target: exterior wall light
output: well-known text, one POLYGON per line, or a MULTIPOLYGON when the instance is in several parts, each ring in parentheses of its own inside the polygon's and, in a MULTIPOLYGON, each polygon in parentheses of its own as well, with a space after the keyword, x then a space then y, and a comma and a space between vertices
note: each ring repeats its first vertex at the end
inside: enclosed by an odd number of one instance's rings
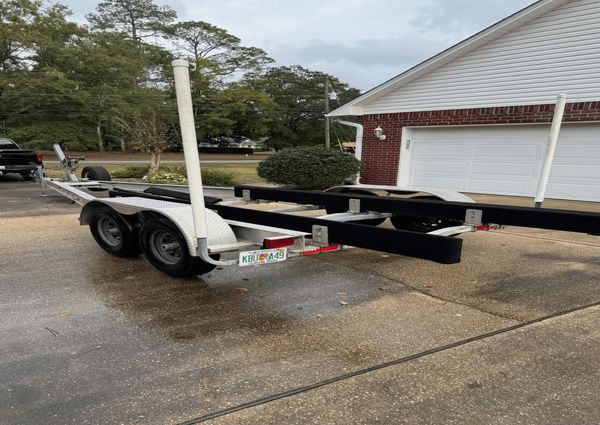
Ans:
POLYGON ((382 141, 386 140, 386 136, 384 133, 383 129, 379 126, 374 130, 374 135, 377 136, 375 137, 381 141, 382 141))

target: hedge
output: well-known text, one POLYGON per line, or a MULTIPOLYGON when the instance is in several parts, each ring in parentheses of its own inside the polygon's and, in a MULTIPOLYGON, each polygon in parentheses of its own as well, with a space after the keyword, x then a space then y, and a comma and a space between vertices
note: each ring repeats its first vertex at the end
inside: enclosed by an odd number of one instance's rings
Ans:
POLYGON ((320 190, 341 184, 347 179, 355 175, 360 171, 361 163, 351 155, 334 149, 330 149, 322 146, 310 146, 285 149, 276 153, 259 164, 257 171, 260 177, 270 182, 300 189, 313 190, 320 190))

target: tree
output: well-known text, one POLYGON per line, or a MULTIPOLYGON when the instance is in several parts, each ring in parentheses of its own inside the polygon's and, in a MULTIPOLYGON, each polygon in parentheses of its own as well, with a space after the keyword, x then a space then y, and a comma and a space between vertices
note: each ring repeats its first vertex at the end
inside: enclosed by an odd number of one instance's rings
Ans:
MULTIPOLYGON (((170 62, 174 55, 164 45, 184 50, 197 67, 191 73, 192 97, 199 136, 242 135, 254 138, 270 137, 269 145, 276 148, 292 145, 321 143, 323 112, 322 94, 325 75, 298 67, 267 68, 272 61, 262 49, 242 46, 240 39, 226 30, 202 21, 190 21, 171 24, 177 15, 171 8, 158 6, 153 0, 102 0, 94 13, 89 15, 91 27, 87 28, 69 20, 70 11, 64 6, 51 0, 0 0, 0 120, 5 122, 10 135, 28 147, 48 147, 57 141, 73 149, 109 149, 131 139, 133 148, 149 150, 156 165, 163 149, 176 145, 174 92, 170 62), (153 133, 151 145, 146 145, 140 135, 153 133), (152 39, 153 35, 161 37, 165 43, 152 39)), ((344 102, 358 93, 331 77, 331 81, 344 102)))
POLYGON ((162 153, 167 149, 175 145, 178 138, 177 127, 177 112, 174 95, 168 90, 158 90, 154 88, 141 87, 135 90, 129 90, 124 99, 124 107, 120 109, 119 113, 113 117, 113 122, 122 136, 127 139, 130 147, 134 149, 150 153, 151 171, 157 171, 159 167, 162 153))
MULTIPOLYGON (((85 93, 86 100, 84 110, 92 121, 95 129, 98 148, 101 152, 107 142, 107 137, 114 139, 122 139, 119 126, 114 125, 114 117, 120 115, 129 108, 129 103, 132 99, 132 93, 130 75, 155 75, 159 74, 150 70, 162 66, 159 52, 156 58, 135 47, 139 44, 130 39, 124 39, 117 34, 111 33, 90 33, 84 38, 78 41, 71 50, 70 64, 65 66, 69 71, 70 78, 77 82, 79 89, 85 93)), ((154 77, 139 80, 146 90, 142 93, 153 93, 162 97, 162 90, 149 88, 154 77)))
POLYGON ((155 4, 153 0, 103 0, 97 6, 96 13, 91 13, 85 16, 95 29, 116 31, 126 33, 135 41, 140 41, 145 38, 154 36, 160 33, 165 27, 165 25, 173 21, 177 16, 176 12, 168 6, 159 6, 155 4))
POLYGON ((59 4, 45 6, 42 1, 10 0, 0 4, 1 25, 0 42, 2 49, 0 81, 0 120, 5 121, 11 135, 17 138, 27 146, 44 147, 54 142, 68 142, 79 146, 87 144, 90 134, 81 115, 84 99, 81 92, 77 90, 77 84, 68 78, 61 66, 61 62, 72 41, 82 34, 82 29, 76 24, 66 21, 70 10, 59 4))
POLYGON ((169 37, 179 49, 191 54, 191 58, 199 69, 205 72, 211 72, 218 76, 229 75, 236 72, 261 69, 266 65, 273 62, 262 49, 251 47, 243 47, 239 38, 231 34, 226 30, 202 21, 185 21, 170 25, 167 31, 169 37))
MULTIPOLYGON (((134 43, 134 49, 138 50, 138 54, 151 55, 164 49, 150 44, 142 43, 145 38, 156 36, 162 33, 177 16, 176 12, 168 6, 157 6, 153 0, 104 0, 97 5, 96 13, 91 13, 85 16, 91 24, 93 29, 103 31, 115 31, 122 34, 127 34, 134 43)), ((132 88, 137 88, 143 75, 130 75, 132 88)))
MULTIPOLYGON (((299 66, 270 68, 263 72, 251 74, 244 79, 244 84, 251 88, 268 94, 276 105, 271 114, 272 120, 267 144, 274 149, 279 149, 290 146, 309 145, 317 145, 323 143, 324 112, 323 96, 327 74, 321 72, 309 70, 299 66)), ((343 103, 348 102, 359 95, 359 91, 341 82, 333 76, 328 76, 331 83, 338 95, 338 102, 343 103)))
POLYGON ((209 95, 195 100, 196 108, 196 123, 199 137, 242 135, 251 138, 261 138, 269 135, 269 128, 272 122, 271 113, 276 106, 275 102, 265 93, 254 90, 246 86, 235 83, 224 89, 211 91, 209 95))
POLYGON ((6 0, 0 3, 0 71, 5 72, 17 69, 23 66, 39 33, 35 32, 32 24, 39 11, 41 2, 37 1, 17 0, 6 0))

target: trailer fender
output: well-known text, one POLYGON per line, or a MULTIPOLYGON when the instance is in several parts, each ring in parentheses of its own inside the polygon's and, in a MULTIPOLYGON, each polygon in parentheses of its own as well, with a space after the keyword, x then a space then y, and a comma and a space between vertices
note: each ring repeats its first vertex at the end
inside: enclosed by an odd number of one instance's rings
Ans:
POLYGON ((408 198, 413 197, 410 195, 420 196, 427 195, 434 196, 441 200, 452 202, 458 202, 475 203, 476 201, 466 195, 456 191, 442 189, 432 188, 405 186, 396 186, 374 185, 356 184, 358 185, 350 185, 336 186, 325 190, 325 192, 339 193, 350 192, 354 190, 369 191, 375 194, 381 194, 382 192, 392 194, 402 195, 408 198))
MULTIPOLYGON (((90 217, 95 208, 104 207, 109 207, 123 216, 134 224, 138 221, 132 218, 141 213, 152 213, 163 217, 171 221, 180 231, 186 240, 191 255, 197 256, 196 247, 197 243, 195 237, 190 205, 142 198, 131 197, 129 198, 107 198, 100 201, 92 201, 85 205, 80 216, 80 225, 89 224, 90 217)), ((231 244, 237 243, 237 239, 233 231, 226 221, 215 212, 207 209, 206 214, 208 233, 208 246, 231 244)))

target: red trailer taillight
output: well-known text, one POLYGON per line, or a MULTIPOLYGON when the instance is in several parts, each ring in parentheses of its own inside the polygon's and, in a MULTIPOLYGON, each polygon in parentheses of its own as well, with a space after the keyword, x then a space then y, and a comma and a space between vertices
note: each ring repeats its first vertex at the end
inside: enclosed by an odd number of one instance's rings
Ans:
POLYGON ((322 247, 318 247, 307 250, 302 252, 301 255, 303 256, 319 254, 328 252, 337 251, 341 250, 341 245, 337 244, 333 245, 331 245, 322 247))
POLYGON ((37 151, 36 150, 35 156, 36 154, 36 163, 40 165, 44 164, 43 163, 43 154, 41 152, 37 151))
POLYGON ((264 239, 263 244, 264 249, 272 249, 285 247, 289 246, 294 245, 294 237, 275 237, 273 238, 268 238, 264 239))

